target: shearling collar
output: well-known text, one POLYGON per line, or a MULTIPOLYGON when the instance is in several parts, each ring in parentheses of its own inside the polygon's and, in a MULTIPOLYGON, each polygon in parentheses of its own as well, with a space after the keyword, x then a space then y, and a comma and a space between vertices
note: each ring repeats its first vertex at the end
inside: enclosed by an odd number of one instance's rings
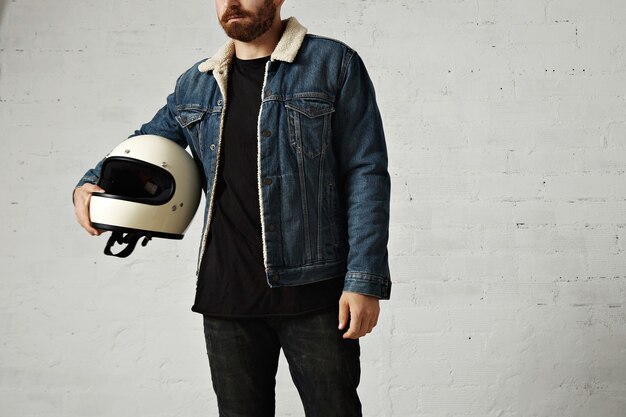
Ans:
MULTIPOLYGON (((278 60, 292 63, 296 56, 308 30, 298 22, 296 18, 291 17, 283 21, 285 25, 285 29, 279 41, 271 55, 270 60, 278 60)), ((199 64, 197 69, 202 72, 206 72, 217 69, 224 69, 229 66, 235 52, 234 41, 230 40, 219 49, 215 55, 199 64)))

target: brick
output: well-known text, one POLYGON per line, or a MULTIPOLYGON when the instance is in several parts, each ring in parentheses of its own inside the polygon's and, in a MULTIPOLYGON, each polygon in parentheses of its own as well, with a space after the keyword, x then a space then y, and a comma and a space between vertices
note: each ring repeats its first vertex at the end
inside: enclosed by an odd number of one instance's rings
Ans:
POLYGON ((447 226, 457 228, 474 228, 494 226, 500 226, 504 224, 512 224, 514 219, 512 212, 515 206, 513 202, 467 201, 451 201, 443 205, 438 209, 432 209, 432 225, 434 228, 447 226))
POLYGON ((520 23, 541 22, 545 21, 545 12, 544 3, 540 0, 530 0, 523 6, 516 1, 506 0, 507 1, 489 2, 480 3, 478 9, 478 19, 482 22, 492 22, 496 24, 503 22, 512 23, 520 23))
POLYGON ((500 173, 498 174, 481 174, 476 176, 473 185, 474 193, 479 200, 497 200, 514 201, 538 198, 543 187, 543 178, 536 175, 517 175, 500 173))
MULTIPOLYGON (((624 139, 620 132, 623 119, 622 115, 626 109, 626 103, 619 97, 605 96, 600 96, 595 94, 581 97, 551 98, 552 104, 558 120, 564 125, 583 128, 588 128, 593 125, 600 127, 605 135, 610 139, 611 132, 615 132, 619 138, 623 141, 624 139)), ((587 60, 590 58, 584 56, 587 60)), ((599 67, 598 71, 602 71, 599 67)))
POLYGON ((440 333, 446 330, 448 326, 448 320, 445 311, 426 308, 414 307, 416 308, 405 308, 397 309, 394 313, 395 330, 400 333, 440 333))
POLYGON ((392 280, 405 283, 423 280, 442 280, 446 278, 444 273, 446 260, 442 255, 418 254, 409 256, 396 257, 390 260, 390 267, 392 275, 392 280))
POLYGON ((594 279, 590 281, 560 282, 556 284, 556 302, 560 305, 566 305, 574 307, 579 307, 593 305, 607 306, 613 304, 615 305, 620 304, 624 301, 620 292, 620 284, 614 279, 607 278, 605 279, 594 279))
POLYGON ((496 252, 492 253, 483 251, 478 253, 465 253, 451 254, 446 257, 446 266, 445 270, 446 278, 461 280, 495 281, 499 281, 506 278, 510 279, 516 279, 519 274, 518 269, 518 260, 514 258, 508 253, 496 252))
POLYGON ((434 199, 466 199, 471 198, 472 194, 471 183, 472 185, 472 178, 465 175, 442 175, 431 175, 427 176, 421 175, 408 175, 406 178, 407 187, 410 193, 411 197, 419 201, 434 199))
POLYGON ((479 149, 453 149, 443 153, 442 158, 441 167, 444 172, 453 173, 486 172, 502 172, 506 170, 507 164, 507 158, 509 153, 505 150, 479 149))
POLYGON ((612 9, 606 1, 598 4, 584 3, 573 3, 566 0, 555 0, 546 6, 546 14, 550 20, 562 20, 566 19, 579 20, 588 20, 605 16, 610 15, 612 9))
POLYGON ((594 253, 588 257, 586 266, 588 266, 581 271, 581 276, 598 277, 621 277, 623 280, 625 276, 624 271, 626 271, 626 254, 620 251, 616 254, 594 253))
POLYGON ((590 174, 588 175, 564 175, 550 176, 545 178, 545 199, 551 201, 567 201, 588 200, 607 200, 612 198, 614 194, 614 187, 617 182, 615 176, 610 175, 590 174))
POLYGON ((569 129, 561 127, 548 127, 544 128, 540 128, 533 137, 534 149, 541 151, 547 149, 553 151, 557 149, 561 152, 571 149, 578 150, 582 148, 599 148, 603 147, 604 141, 604 137, 600 129, 591 127, 583 128, 577 128, 569 129))
POLYGON ((474 248, 480 247, 480 232, 476 229, 441 228, 433 229, 416 232, 414 240, 414 249, 417 253, 426 254, 435 254, 464 251, 474 248))
POLYGON ((420 306, 432 306, 436 308, 442 306, 448 306, 471 305, 479 303, 483 297, 484 293, 483 285, 481 283, 469 282, 461 282, 449 281, 441 282, 425 281, 416 283, 415 294, 416 303, 420 306))
POLYGON ((523 227, 531 225, 549 225, 556 224, 556 205, 552 203, 548 203, 540 201, 521 201, 515 203, 513 207, 513 222, 519 227, 523 227))
POLYGON ((560 278, 573 278, 588 271, 587 262, 585 258, 582 254, 576 253, 567 254, 563 253, 546 254, 538 253, 520 254, 518 258, 518 274, 521 279, 537 282, 553 282, 553 280, 560 278))

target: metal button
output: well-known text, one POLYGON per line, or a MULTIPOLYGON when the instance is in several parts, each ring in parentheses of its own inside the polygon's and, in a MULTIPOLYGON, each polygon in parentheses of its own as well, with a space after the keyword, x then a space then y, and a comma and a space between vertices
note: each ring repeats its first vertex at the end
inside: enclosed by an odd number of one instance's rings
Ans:
POLYGON ((264 184, 269 185, 272 183, 272 179, 270 178, 264 178, 264 181, 263 179, 264 184))
POLYGON ((211 150, 215 150, 216 146, 215 144, 211 144, 210 147, 211 150))
POLYGON ((276 228, 274 224, 270 224, 268 227, 268 230, 271 231, 275 231, 276 228))
POLYGON ((271 281, 274 282, 278 282, 279 280, 279 276, 277 275, 272 275, 271 277, 271 281))
POLYGON ((218 100, 217 105, 220 106, 224 103, 223 102, 220 98, 220 100, 218 100))
POLYGON ((266 129, 264 129, 261 134, 262 134, 263 137, 270 137, 271 135, 271 131, 266 129))
POLYGON ((272 90, 268 89, 266 91, 266 97, 268 97, 272 95, 273 94, 272 90))

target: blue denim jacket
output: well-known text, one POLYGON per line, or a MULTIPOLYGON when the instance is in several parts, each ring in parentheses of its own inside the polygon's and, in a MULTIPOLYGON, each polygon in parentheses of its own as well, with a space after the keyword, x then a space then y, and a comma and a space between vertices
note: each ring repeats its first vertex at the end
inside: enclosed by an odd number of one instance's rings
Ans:
MULTIPOLYGON (((257 147, 258 191, 261 217, 263 257, 268 284, 272 287, 304 284, 344 275, 344 290, 389 299, 391 286, 387 247, 389 226, 390 178, 387 168, 387 152, 383 129, 372 83, 362 61, 356 52, 341 42, 308 34, 295 18, 286 19, 284 33, 266 65, 261 107, 258 120, 257 147)), ((153 119, 131 135, 152 134, 169 138, 184 147, 189 146, 202 167, 204 186, 207 196, 198 265, 204 252, 211 218, 218 165, 224 112, 228 102, 227 91, 228 73, 235 45, 230 41, 211 58, 196 64, 178 78, 174 92, 168 96, 166 105, 157 112, 153 119)), ((93 169, 88 171, 78 184, 97 183, 102 161, 93 169)))

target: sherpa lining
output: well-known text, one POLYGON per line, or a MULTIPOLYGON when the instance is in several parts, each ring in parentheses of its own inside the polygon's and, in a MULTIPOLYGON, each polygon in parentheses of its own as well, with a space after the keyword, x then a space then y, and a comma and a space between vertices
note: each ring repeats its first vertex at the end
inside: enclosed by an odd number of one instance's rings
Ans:
MULTIPOLYGON (((301 25, 294 16, 282 21, 285 23, 285 29, 279 41, 271 55, 270 60, 277 60, 284 61, 289 63, 293 62, 301 46, 308 29, 301 25)), ((205 72, 217 69, 222 71, 229 66, 235 51, 233 40, 229 40, 210 58, 204 61, 198 65, 198 71, 205 72)))
MULTIPOLYGON (((207 72, 213 70, 213 75, 221 91, 224 103, 220 123, 218 146, 214 180, 212 185, 208 216, 197 265, 196 276, 199 272, 200 265, 205 249, 212 216, 213 199, 215 190, 219 161, 224 123, 224 114, 227 104, 227 94, 228 71, 235 52, 234 41, 230 40, 217 51, 215 55, 198 65, 198 71, 207 72)), ((301 46, 307 31, 293 16, 284 21, 285 28, 279 42, 270 56, 270 60, 279 60, 292 63, 301 46)), ((257 181, 261 219, 264 266, 267 271, 267 250, 265 242, 264 212, 262 201, 260 159, 260 138, 259 134, 262 105, 261 103, 257 125, 257 181)), ((269 64, 266 64, 263 86, 260 94, 264 92, 269 64)))

